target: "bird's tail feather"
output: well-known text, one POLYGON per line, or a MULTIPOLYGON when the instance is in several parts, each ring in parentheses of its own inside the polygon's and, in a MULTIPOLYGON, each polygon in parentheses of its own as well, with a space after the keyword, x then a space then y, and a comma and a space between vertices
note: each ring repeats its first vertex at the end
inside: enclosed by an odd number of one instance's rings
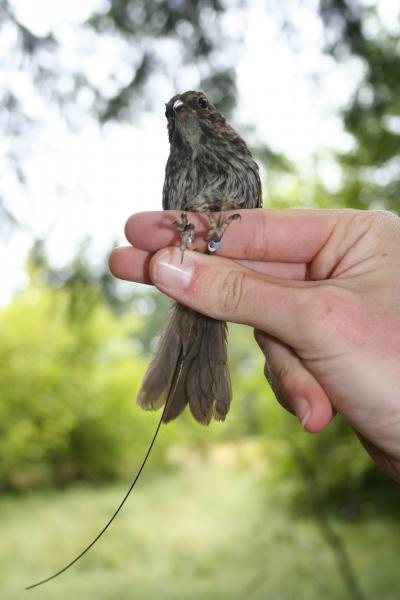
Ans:
POLYGON ((226 323, 212 319, 179 304, 174 304, 159 341, 158 347, 145 375, 137 400, 141 407, 148 410, 157 409, 167 402, 163 421, 167 422, 177 417, 188 404, 194 417, 203 424, 208 424, 213 416, 218 420, 224 420, 231 402, 231 386, 227 362, 226 323))

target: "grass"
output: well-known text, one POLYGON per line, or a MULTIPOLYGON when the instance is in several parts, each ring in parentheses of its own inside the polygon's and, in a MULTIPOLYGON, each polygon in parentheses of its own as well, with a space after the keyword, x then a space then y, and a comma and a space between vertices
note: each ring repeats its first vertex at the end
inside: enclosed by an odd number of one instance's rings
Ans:
MULTIPOLYGON (((261 600, 311 600, 315 599, 342 600, 349 597, 331 551, 313 521, 291 516, 286 507, 284 488, 265 491, 260 482, 260 472, 256 465, 253 469, 238 467, 227 450, 209 460, 192 459, 179 470, 156 475, 147 472, 120 515, 101 541, 73 568, 54 581, 28 592, 24 587, 56 571, 77 554, 96 534, 116 507, 128 484, 94 488, 78 487, 61 492, 31 493, 25 496, 5 496, 0 499, 1 535, 0 544, 0 598, 6 600, 35 599, 114 600, 206 600, 240 599, 261 600)), ((400 553, 400 526, 370 517, 350 523, 333 523, 346 544, 367 599, 393 600, 400 597, 399 557, 400 553)))

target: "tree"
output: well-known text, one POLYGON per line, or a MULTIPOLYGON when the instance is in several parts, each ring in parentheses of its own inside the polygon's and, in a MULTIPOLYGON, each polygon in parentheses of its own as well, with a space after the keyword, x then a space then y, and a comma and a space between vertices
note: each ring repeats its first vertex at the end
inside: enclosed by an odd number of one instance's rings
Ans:
MULTIPOLYGON (((101 4, 94 14, 65 40, 59 30, 51 31, 44 35, 35 34, 19 17, 16 5, 11 0, 0 0, 0 32, 4 40, 5 54, 2 66, 4 78, 0 93, 0 131, 4 140, 0 158, 0 177, 9 186, 1 185, 2 189, 13 188, 24 191, 25 177, 24 158, 34 151, 36 141, 40 134, 40 120, 47 112, 58 107, 71 127, 80 127, 82 117, 87 120, 90 114, 101 123, 113 120, 133 120, 143 111, 159 105, 159 95, 155 91, 160 82, 173 93, 182 86, 189 70, 197 73, 198 83, 225 110, 229 110, 235 102, 235 71, 232 65, 230 46, 235 40, 221 30, 221 20, 226 10, 225 5, 216 0, 165 1, 111 0, 101 4), (91 67, 91 56, 100 54, 106 58, 100 79, 91 67), (71 65, 62 53, 67 47, 75 57, 71 65), (116 58, 106 61, 111 38, 116 58), (87 41, 83 49, 80 45, 81 38, 87 41)), ((4 196, 0 196, 0 223, 16 224, 12 199, 4 196)))
POLYGON ((368 207, 388 208, 396 211, 400 211, 400 167, 398 159, 400 144, 400 80, 398 76, 400 69, 399 33, 398 28, 389 29, 379 17, 378 4, 365 4, 358 0, 320 0, 320 13, 327 29, 331 34, 326 50, 332 54, 339 63, 355 57, 363 64, 363 74, 351 102, 342 112, 343 120, 346 130, 352 137, 354 143, 353 148, 349 153, 338 156, 343 172, 343 184, 336 197, 340 203, 350 207, 370 208, 368 207))

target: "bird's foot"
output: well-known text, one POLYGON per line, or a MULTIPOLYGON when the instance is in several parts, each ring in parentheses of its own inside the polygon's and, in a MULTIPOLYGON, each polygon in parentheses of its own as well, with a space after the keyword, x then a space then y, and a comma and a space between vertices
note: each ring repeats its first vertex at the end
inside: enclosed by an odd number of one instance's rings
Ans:
POLYGON ((194 232, 195 228, 194 224, 188 221, 188 217, 186 212, 181 212, 181 221, 175 221, 171 224, 177 228, 180 233, 180 241, 181 261, 182 264, 183 260, 185 250, 192 248, 194 240, 194 232))
POLYGON ((226 230, 232 222, 241 220, 241 216, 237 213, 229 216, 226 220, 223 212, 219 213, 218 218, 215 217, 215 213, 211 212, 207 212, 210 224, 207 234, 207 236, 203 239, 208 242, 208 251, 212 253, 216 252, 220 248, 222 244, 222 237, 226 230))

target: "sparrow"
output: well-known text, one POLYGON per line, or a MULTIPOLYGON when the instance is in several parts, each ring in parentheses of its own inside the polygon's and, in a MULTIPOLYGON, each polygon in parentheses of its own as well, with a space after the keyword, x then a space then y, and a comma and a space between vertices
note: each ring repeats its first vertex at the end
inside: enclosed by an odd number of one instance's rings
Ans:
MULTIPOLYGON (((163 210, 181 210, 181 220, 171 224, 179 231, 181 256, 183 261, 185 251, 192 248, 195 232, 194 224, 189 222, 187 212, 201 212, 208 216, 209 228, 205 239, 208 243, 208 252, 215 253, 221 245, 224 232, 232 223, 241 219, 237 213, 225 218, 224 211, 262 207, 262 192, 258 166, 245 142, 227 122, 225 118, 201 91, 188 91, 172 97, 166 105, 166 115, 170 152, 166 165, 162 199, 163 210)), ((176 302, 172 307, 160 337, 157 349, 144 377, 136 402, 144 409, 155 410, 165 405, 162 421, 166 423, 176 418, 188 404, 194 419, 207 426, 213 418, 223 422, 230 408, 232 393, 227 357, 227 328, 226 323, 201 314, 176 302)))

